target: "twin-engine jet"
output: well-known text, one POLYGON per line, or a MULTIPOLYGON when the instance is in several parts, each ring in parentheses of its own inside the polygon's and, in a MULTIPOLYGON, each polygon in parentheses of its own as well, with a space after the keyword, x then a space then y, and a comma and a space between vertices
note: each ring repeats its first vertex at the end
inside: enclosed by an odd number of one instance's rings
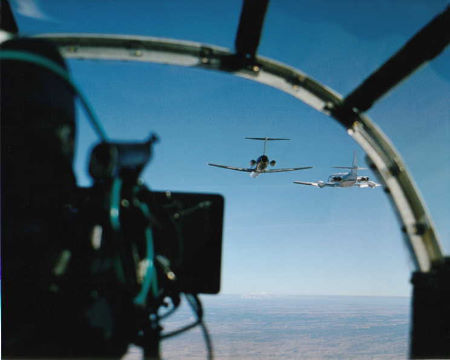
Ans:
POLYGON ((304 185, 309 185, 321 188, 326 187, 355 187, 366 188, 368 187, 373 188, 377 187, 381 185, 372 181, 366 176, 357 176, 357 170, 363 170, 367 169, 358 167, 357 160, 356 152, 354 152, 353 159, 353 163, 351 167, 335 166, 334 168, 346 169, 350 169, 350 172, 332 174, 325 183, 324 181, 312 182, 294 181, 294 183, 304 185))
POLYGON ((208 165, 222 168, 232 170, 244 172, 248 172, 252 178, 255 178, 261 174, 266 173, 272 173, 294 171, 308 169, 312 166, 304 167, 288 168, 272 169, 268 169, 269 164, 272 167, 276 165, 276 161, 271 159, 271 162, 266 154, 266 147, 267 141, 290 140, 286 138, 271 138, 267 137, 263 138, 255 137, 247 137, 244 139, 257 140, 264 141, 264 149, 263 154, 256 159, 250 161, 250 168, 235 167, 223 165, 208 163, 208 165))

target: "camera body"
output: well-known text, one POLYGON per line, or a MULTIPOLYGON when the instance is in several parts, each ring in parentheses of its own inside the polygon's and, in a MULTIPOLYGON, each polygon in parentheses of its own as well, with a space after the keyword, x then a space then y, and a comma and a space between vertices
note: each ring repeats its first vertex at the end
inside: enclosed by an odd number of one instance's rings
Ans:
MULTIPOLYGON (((166 191, 162 192, 151 191, 138 180, 140 173, 151 157, 153 144, 157 141, 157 137, 152 134, 147 141, 130 143, 118 142, 102 142, 92 149, 89 171, 94 180, 94 187, 85 193, 89 196, 82 202, 87 203, 86 209, 94 209, 97 214, 101 207, 110 218, 101 226, 108 229, 120 238, 121 244, 129 242, 129 248, 135 246, 134 254, 129 254, 131 258, 143 260, 147 251, 146 246, 151 246, 158 275, 158 284, 162 285, 161 290, 164 294, 166 281, 173 282, 168 287, 179 292, 217 294, 220 290, 220 279, 222 236, 224 198, 218 194, 183 193, 166 191), (151 229, 153 245, 145 244, 143 233, 146 228, 151 229), (116 220, 110 214, 115 211, 116 220)), ((134 267, 139 268, 139 261, 135 261, 134 267)), ((95 214, 89 216, 94 219, 95 214)))

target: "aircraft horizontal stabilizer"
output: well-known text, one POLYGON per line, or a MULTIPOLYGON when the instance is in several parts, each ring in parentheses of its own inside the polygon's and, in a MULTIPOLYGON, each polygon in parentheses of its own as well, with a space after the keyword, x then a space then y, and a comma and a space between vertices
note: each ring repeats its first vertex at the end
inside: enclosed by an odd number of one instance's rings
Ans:
POLYGON ((258 137, 245 137, 245 139, 258 140, 266 141, 281 140, 290 140, 292 139, 284 138, 276 138, 264 137, 266 138, 258 137))
POLYGON ((331 168, 347 169, 353 170, 351 169, 360 170, 367 170, 367 168, 358 167, 338 166, 334 166, 331 168))

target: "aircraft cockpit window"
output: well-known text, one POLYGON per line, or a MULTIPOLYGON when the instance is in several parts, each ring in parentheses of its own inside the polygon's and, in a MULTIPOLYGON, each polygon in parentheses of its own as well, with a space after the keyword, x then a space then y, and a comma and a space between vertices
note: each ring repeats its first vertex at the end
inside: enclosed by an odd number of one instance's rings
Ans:
MULTIPOLYGON (((172 193, 221 194, 225 198, 220 295, 202 297, 204 316, 214 344, 216 359, 275 357, 311 359, 337 358, 408 358, 412 286, 409 281, 415 266, 401 237, 411 229, 399 226, 383 181, 364 152, 339 122, 316 109, 328 106, 317 97, 304 95, 303 85, 318 81, 331 93, 349 94, 446 6, 445 1, 402 3, 381 0, 382 7, 364 3, 357 7, 335 2, 273 1, 268 4, 257 56, 273 59, 305 73, 286 82, 263 72, 280 68, 271 60, 236 69, 234 60, 216 65, 222 51, 233 51, 242 7, 242 0, 219 2, 196 1, 91 3, 87 1, 9 1, 21 34, 58 42, 57 36, 66 38, 95 34, 101 46, 91 48, 70 44, 60 45, 71 77, 87 99, 112 142, 148 141, 150 132, 157 135, 148 165, 138 174, 142 181, 167 201, 161 206, 171 217, 167 223, 176 224, 183 212, 176 201, 168 202, 172 193), (146 47, 146 37, 163 38, 163 42, 146 47), (199 59, 192 43, 178 44, 178 39, 201 44, 199 59), (125 40, 126 46, 108 47, 125 40), (131 61, 115 61, 114 55, 131 61)), ((450 140, 448 106, 450 63, 448 50, 417 71, 377 102, 367 113, 392 141, 413 176, 433 218, 445 254, 450 250, 450 188, 444 185, 450 172, 449 149, 450 140)), ((79 187, 91 187, 94 181, 88 166, 90 151, 99 141, 89 124, 81 104, 77 105, 74 173, 79 187)), ((161 342, 163 358, 190 358, 205 351, 200 331, 161 342)), ((174 331, 189 318, 189 303, 199 309, 194 297, 184 302, 178 312, 160 320, 166 332, 174 331)), ((166 270, 164 256, 158 260, 166 280, 177 273, 166 270)), ((93 243, 100 244, 99 228, 89 234, 93 243)), ((141 274, 146 274, 148 263, 139 263, 141 274)), ((207 199, 190 210, 210 206, 207 199)), ((129 355, 137 359, 139 351, 132 346, 129 355)), ((107 153, 111 158, 122 154, 118 149, 107 153)), ((130 207, 130 202, 119 202, 118 209, 130 207)), ((189 230, 195 232, 200 221, 189 230)), ((290 72, 283 67, 282 76, 290 72)), ((140 153, 147 160, 150 154, 140 153)))

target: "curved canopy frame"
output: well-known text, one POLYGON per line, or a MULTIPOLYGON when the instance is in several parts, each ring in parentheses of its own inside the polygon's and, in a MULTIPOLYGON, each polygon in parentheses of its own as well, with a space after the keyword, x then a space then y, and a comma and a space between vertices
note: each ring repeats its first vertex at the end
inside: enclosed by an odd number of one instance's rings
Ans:
POLYGON ((376 172, 393 204, 401 224, 401 229, 404 235, 406 246, 417 271, 428 272, 434 264, 442 262, 444 258, 431 218, 417 189, 400 155, 384 133, 366 116, 356 111, 345 111, 344 100, 340 95, 296 69, 263 57, 255 57, 250 60, 239 56, 223 48, 197 43, 168 39, 134 36, 81 34, 49 34, 39 36, 55 43, 65 58, 111 60, 148 62, 193 67, 209 70, 222 71, 276 88, 291 95, 326 115, 333 117, 346 127, 347 131, 366 152, 372 169, 376 172))

